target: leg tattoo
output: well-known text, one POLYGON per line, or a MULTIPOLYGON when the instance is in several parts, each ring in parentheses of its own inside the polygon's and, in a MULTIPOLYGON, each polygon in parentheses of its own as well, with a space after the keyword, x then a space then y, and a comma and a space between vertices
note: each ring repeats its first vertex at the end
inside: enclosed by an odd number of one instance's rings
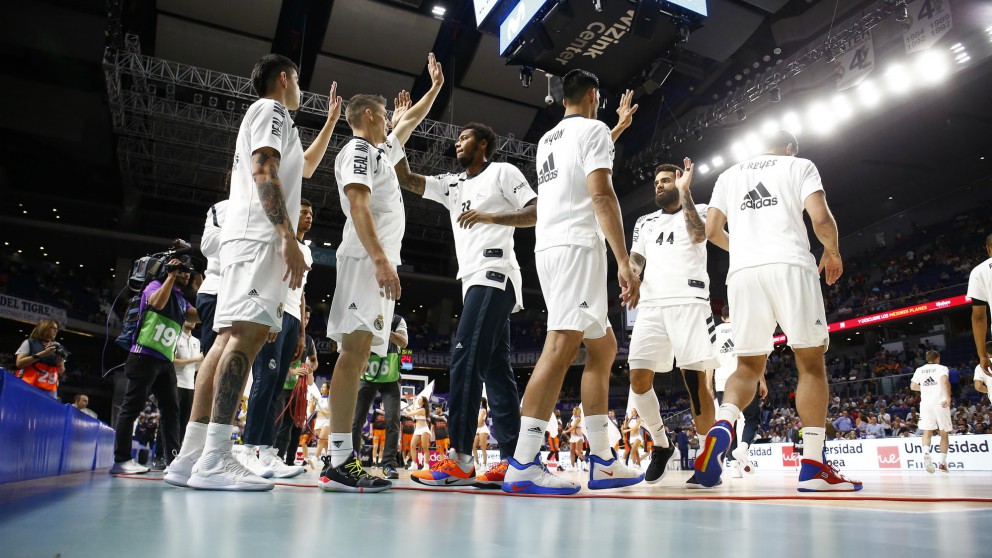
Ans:
POLYGON ((235 350, 223 357, 220 366, 220 382, 215 396, 211 421, 215 423, 227 424, 231 422, 240 402, 246 379, 251 369, 251 363, 246 354, 241 351, 235 350))

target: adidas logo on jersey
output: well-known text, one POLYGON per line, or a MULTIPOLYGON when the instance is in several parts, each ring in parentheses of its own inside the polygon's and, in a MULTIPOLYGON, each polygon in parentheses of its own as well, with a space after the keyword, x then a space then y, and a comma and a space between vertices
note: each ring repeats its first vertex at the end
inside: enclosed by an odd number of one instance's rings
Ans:
POLYGON ((723 345, 720 350, 721 353, 729 353, 733 352, 735 347, 733 341, 728 339, 723 345))
POLYGON ((354 302, 350 304, 348 308, 350 310, 357 310, 357 306, 354 302))
POLYGON ((584 300, 579 306, 580 309, 588 309, 589 307, 588 305, 584 300))
POLYGON ((928 377, 923 383, 922 385, 925 386, 933 386, 937 384, 936 380, 932 377, 928 377))
POLYGON ((555 166, 554 157, 552 153, 543 164, 538 174, 538 183, 539 185, 556 178, 558 174, 558 172, 555 166))
POLYGON ((248 294, 248 296, 259 296, 259 294, 256 289, 251 289, 248 294))
POLYGON ((740 208, 743 211, 747 209, 759 209, 770 206, 777 205, 778 201, 777 196, 772 196, 765 186, 760 181, 757 186, 746 194, 743 202, 740 208))

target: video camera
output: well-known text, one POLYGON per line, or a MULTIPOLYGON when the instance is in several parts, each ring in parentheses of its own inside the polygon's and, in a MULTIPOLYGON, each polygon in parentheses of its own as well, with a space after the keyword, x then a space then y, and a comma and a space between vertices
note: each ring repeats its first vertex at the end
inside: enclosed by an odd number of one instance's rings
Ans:
POLYGON ((192 250, 191 244, 184 240, 176 238, 173 242, 169 250, 162 252, 145 256, 135 261, 128 279, 128 287, 135 292, 142 291, 147 282, 154 279, 164 280, 167 274, 177 270, 181 272, 193 272, 192 260, 189 254, 192 250), (181 263, 177 265, 168 265, 172 259, 179 259, 181 263))

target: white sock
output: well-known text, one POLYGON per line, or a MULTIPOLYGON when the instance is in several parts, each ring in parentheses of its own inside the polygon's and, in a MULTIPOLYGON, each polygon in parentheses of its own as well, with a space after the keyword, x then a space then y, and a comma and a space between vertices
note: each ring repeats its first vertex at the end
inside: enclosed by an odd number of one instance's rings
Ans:
POLYGON ((229 424, 215 423, 211 422, 206 426, 205 439, 203 450, 204 454, 217 448, 223 443, 231 440, 231 428, 229 424))
POLYGON ((473 468, 473 463, 474 459, 472 455, 457 453, 457 461, 460 468, 464 472, 470 472, 473 468))
POLYGON ((825 427, 804 427, 802 431, 803 451, 803 457, 817 462, 824 462, 823 452, 825 439, 825 427))
POLYGON ((532 463, 540 450, 544 440, 544 433, 547 427, 548 420, 522 416, 521 419, 521 427, 514 455, 514 459, 521 464, 525 464, 532 463))
POLYGON ((718 422, 724 420, 733 425, 740 415, 741 411, 737 406, 729 403, 725 403, 721 405, 716 414, 716 421, 718 422))
POLYGON ((612 448, 609 442, 609 437, 608 430, 609 422, 608 415, 586 415, 586 435, 590 449, 590 453, 604 460, 608 460, 613 459, 612 448))
POLYGON ((745 457, 745 458, 749 459, 748 448, 749 450, 749 444, 743 442, 739 442, 738 446, 745 457))
POLYGON ((331 467, 338 467, 350 459, 354 452, 352 441, 352 435, 350 431, 345 433, 331 433, 329 440, 329 449, 331 456, 331 467))
POLYGON ((205 443, 208 429, 206 424, 195 422, 189 422, 187 426, 184 438, 181 445, 180 456, 187 456, 193 453, 203 450, 205 443))
POLYGON ((938 463, 941 464, 946 464, 947 454, 948 453, 938 453, 938 463))
POLYGON ((660 413, 659 402, 656 394, 653 389, 649 389, 648 391, 642 394, 633 393, 631 399, 633 406, 637 411, 644 424, 647 428, 654 441, 660 447, 667 448, 671 445, 660 413))

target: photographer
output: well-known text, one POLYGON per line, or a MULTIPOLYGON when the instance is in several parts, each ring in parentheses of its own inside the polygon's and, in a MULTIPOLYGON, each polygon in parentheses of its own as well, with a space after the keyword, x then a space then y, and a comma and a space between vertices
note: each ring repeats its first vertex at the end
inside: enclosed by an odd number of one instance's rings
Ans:
POLYGON ((140 317, 125 367, 127 387, 115 427, 115 462, 110 474, 138 474, 147 472, 148 468, 135 463, 131 458, 131 444, 134 422, 144 407, 149 391, 155 395, 162 417, 160 426, 163 430, 164 452, 167 462, 171 461, 173 450, 179 451, 179 414, 176 372, 173 362, 184 321, 198 322, 196 311, 183 297, 182 293, 190 278, 189 264, 174 258, 166 264, 164 280, 157 278, 148 283, 142 292, 139 308, 140 317))
POLYGON ((43 319, 35 327, 28 338, 21 345, 16 352, 16 359, 17 377, 41 390, 48 392, 50 396, 57 399, 57 391, 60 378, 65 370, 65 359, 69 354, 55 339, 60 329, 58 322, 50 319, 43 319))

